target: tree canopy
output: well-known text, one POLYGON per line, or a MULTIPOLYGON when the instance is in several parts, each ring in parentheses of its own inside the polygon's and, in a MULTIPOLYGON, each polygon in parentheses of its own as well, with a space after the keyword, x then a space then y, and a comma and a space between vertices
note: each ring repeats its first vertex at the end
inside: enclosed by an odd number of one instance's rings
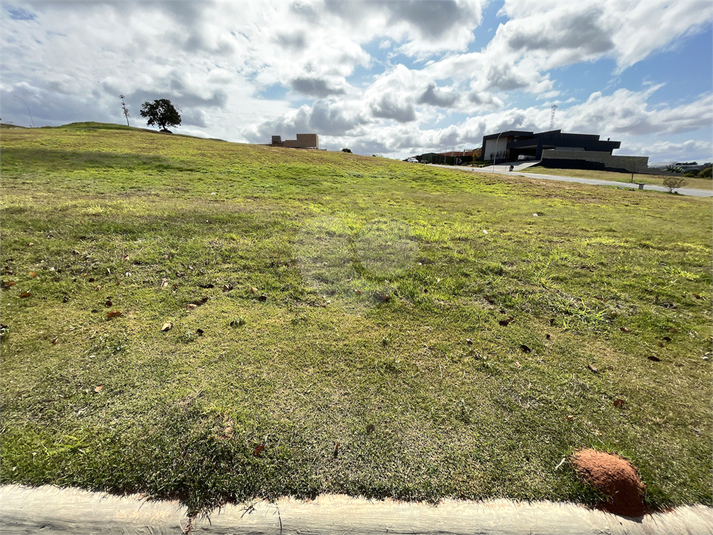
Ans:
POLYGON ((158 99, 151 102, 144 102, 140 112, 141 117, 146 118, 149 126, 157 125, 160 130, 165 130, 169 127, 180 126, 181 122, 181 117, 178 111, 168 99, 158 99))

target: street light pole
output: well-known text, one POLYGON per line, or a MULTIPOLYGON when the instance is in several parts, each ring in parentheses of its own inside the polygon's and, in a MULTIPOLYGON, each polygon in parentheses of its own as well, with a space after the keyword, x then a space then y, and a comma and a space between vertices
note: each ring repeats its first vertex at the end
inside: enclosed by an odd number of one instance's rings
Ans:
POLYGON ((496 150, 493 163, 493 168, 492 172, 494 173, 496 161, 497 161, 497 151, 499 139, 503 132, 500 132, 496 140, 495 150, 496 150))
POLYGON ((32 128, 34 125, 31 113, 29 107, 25 101, 21 98, 16 95, 12 95, 16 98, 17 98, 23 102, 26 106, 27 107, 29 116, 30 116, 32 128))

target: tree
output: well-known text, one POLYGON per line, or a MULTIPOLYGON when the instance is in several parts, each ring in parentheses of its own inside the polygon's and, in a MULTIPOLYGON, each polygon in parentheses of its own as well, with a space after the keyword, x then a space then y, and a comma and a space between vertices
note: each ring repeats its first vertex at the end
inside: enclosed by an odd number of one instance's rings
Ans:
POLYGON ((342 152, 348 153, 352 153, 352 151, 348 148, 344 148, 343 147, 342 152))
POLYGON ((140 113, 141 117, 147 118, 147 124, 151 126, 155 125, 159 127, 160 131, 168 131, 166 127, 180 126, 181 122, 181 117, 178 111, 168 99, 158 99, 151 102, 144 102, 140 113))
POLYGON ((686 182, 683 177, 677 176, 666 176, 663 181, 663 185, 669 189, 669 193, 673 193, 675 190, 680 188, 686 185, 686 182))

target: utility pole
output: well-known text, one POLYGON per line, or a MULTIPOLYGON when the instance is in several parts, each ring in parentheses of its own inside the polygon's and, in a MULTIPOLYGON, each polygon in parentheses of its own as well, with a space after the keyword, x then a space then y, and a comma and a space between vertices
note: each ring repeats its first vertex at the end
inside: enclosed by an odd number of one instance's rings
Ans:
POLYGON ((125 99, 124 95, 120 95, 121 100, 122 104, 122 109, 127 122, 127 126, 130 126, 129 121, 129 111, 125 104, 124 97, 125 99))
POLYGON ((12 95, 16 98, 17 98, 22 101, 26 106, 28 111, 29 117, 30 115, 31 123, 32 127, 34 127, 34 123, 32 117, 29 107, 25 101, 21 98, 16 95, 12 95))
POLYGON ((498 156, 498 151, 497 153, 499 139, 503 132, 501 132, 497 137, 495 147, 495 154, 493 162, 493 168, 492 172, 494 173, 497 160, 498 156))

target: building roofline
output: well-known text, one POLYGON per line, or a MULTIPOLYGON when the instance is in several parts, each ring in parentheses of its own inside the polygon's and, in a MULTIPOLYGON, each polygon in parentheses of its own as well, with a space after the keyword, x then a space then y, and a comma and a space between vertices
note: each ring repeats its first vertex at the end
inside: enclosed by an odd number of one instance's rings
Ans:
POLYGON ((494 138, 505 135, 531 135, 535 134, 531 131, 525 131, 510 130, 483 136, 483 140, 494 138))

